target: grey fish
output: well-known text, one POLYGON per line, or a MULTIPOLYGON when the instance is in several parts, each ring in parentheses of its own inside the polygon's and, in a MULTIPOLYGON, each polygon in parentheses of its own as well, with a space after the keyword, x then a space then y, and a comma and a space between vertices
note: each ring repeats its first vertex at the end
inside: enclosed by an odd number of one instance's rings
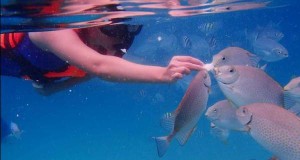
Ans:
POLYGON ((20 139, 21 138, 21 134, 23 133, 22 129, 21 131, 19 127, 16 123, 12 122, 10 124, 11 136, 16 137, 14 138, 20 139))
POLYGON ((254 53, 263 60, 268 62, 272 62, 281 60, 288 57, 289 55, 287 49, 282 45, 276 41, 268 38, 257 38, 253 43, 253 45, 254 53))
POLYGON ((183 47, 186 48, 191 48, 192 47, 192 43, 189 37, 187 36, 183 36, 182 40, 183 42, 183 47))
POLYGON ((227 140, 229 136, 229 131, 228 129, 224 129, 216 126, 214 123, 211 123, 210 128, 211 126, 210 131, 210 133, 214 136, 220 140, 224 143, 227 143, 227 140))
POLYGON ((214 6, 207 9, 214 13, 233 12, 232 11, 248 10, 253 9, 263 8, 267 6, 269 2, 241 2, 239 3, 232 3, 221 5, 214 6))
POLYGON ((279 41, 284 37, 284 34, 280 31, 274 28, 268 27, 266 27, 261 30, 260 31, 257 36, 259 37, 257 38, 266 38, 274 40, 278 42, 279 41))
POLYGON ((247 127, 249 128, 248 131, 251 136, 260 144, 265 148, 271 152, 278 158, 281 160, 300 160, 300 121, 299 117, 288 111, 280 107, 273 104, 267 103, 255 103, 249 105, 240 107, 236 113, 238 120, 247 127))
POLYGON ((211 122, 211 133, 222 141, 227 143, 227 139, 229 135, 230 130, 242 131, 246 131, 247 129, 245 126, 240 123, 236 117, 236 107, 235 107, 227 100, 223 100, 216 103, 212 106, 208 108, 205 114, 205 115, 211 122))
POLYGON ((225 65, 244 65, 248 66, 257 67, 259 62, 260 58, 246 50, 243 49, 239 47, 228 47, 224 49, 217 54, 213 56, 213 60, 212 62, 214 66, 215 67, 219 67, 225 65))
POLYGON ((216 48, 217 46, 217 40, 215 36, 216 35, 210 35, 212 36, 208 36, 207 35, 206 40, 208 44, 211 51, 212 50, 216 48))
POLYGON ((216 32, 222 28, 223 24, 221 21, 216 21, 212 22, 209 22, 203 23, 198 26, 198 28, 201 32, 207 34, 205 35, 209 35, 212 34, 216 32))
POLYGON ((216 103, 212 106, 208 108, 205 114, 206 117, 216 126, 220 128, 231 130, 244 131, 246 131, 247 128, 246 128, 237 120, 236 115, 236 107, 232 106, 232 104, 227 100, 223 100, 216 103))
POLYGON ((284 87, 284 104, 285 108, 290 110, 292 112, 296 114, 300 115, 300 77, 297 77, 293 79, 284 87))
POLYGON ((255 34, 255 39, 262 38, 266 38, 274 40, 278 42, 279 41, 284 37, 284 34, 278 29, 281 22, 277 23, 277 24, 273 22, 269 22, 266 26, 262 27, 263 26, 258 26, 253 33, 254 36, 255 34))
POLYGON ((176 110, 172 113, 166 113, 162 120, 161 125, 172 132, 168 136, 158 137, 154 137, 156 141, 158 153, 159 157, 162 157, 166 152, 169 145, 171 141, 175 136, 180 145, 184 145, 194 131, 199 119, 206 108, 208 99, 209 89, 211 82, 208 72, 203 70, 204 71, 199 71, 195 77, 190 84, 185 94, 176 110))
POLYGON ((254 103, 262 102, 267 103, 272 103, 283 107, 283 93, 282 88, 279 84, 263 71, 260 69, 248 66, 234 65, 226 65, 214 69, 215 73, 214 74, 220 88, 224 94, 232 103, 238 107, 249 104, 254 103))

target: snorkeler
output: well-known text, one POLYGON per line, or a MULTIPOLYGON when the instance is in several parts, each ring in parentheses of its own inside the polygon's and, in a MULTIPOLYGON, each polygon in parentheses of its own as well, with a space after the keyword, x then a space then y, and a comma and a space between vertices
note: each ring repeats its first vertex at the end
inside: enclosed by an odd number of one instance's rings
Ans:
POLYGON ((147 82, 155 83, 172 82, 183 77, 185 74, 189 74, 191 70, 200 70, 203 64, 200 60, 187 56, 176 56, 172 58, 168 66, 164 67, 136 64, 125 60, 121 58, 126 52, 131 45, 135 37, 140 31, 143 26, 137 25, 117 24, 119 25, 109 25, 98 27, 79 29, 68 29, 55 31, 39 32, 17 33, 11 33, 1 34, 1 75, 19 77, 32 80, 35 88, 41 93, 45 95, 51 94, 79 83, 89 80, 93 75, 109 81, 128 82, 147 82))

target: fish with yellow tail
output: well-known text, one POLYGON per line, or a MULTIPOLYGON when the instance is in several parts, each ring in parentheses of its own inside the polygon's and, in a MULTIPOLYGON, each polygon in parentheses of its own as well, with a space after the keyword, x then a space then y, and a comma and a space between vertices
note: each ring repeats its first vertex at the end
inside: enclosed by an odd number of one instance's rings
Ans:
POLYGON ((180 145, 184 145, 187 141, 194 131, 199 120, 206 108, 208 99, 211 82, 209 75, 206 70, 201 70, 203 71, 199 71, 190 84, 185 94, 176 110, 174 112, 165 114, 161 122, 161 125, 172 132, 169 135, 160 137, 154 137, 157 145, 157 149, 159 157, 162 157, 166 152, 173 138, 176 138, 180 145))

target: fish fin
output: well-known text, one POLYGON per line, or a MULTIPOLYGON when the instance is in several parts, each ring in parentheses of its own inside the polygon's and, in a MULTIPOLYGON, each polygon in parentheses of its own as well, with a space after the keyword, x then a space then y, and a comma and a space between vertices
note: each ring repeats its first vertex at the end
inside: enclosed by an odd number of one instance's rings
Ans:
POLYGON ((228 143, 229 131, 228 129, 222 129, 216 126, 212 123, 211 122, 211 127, 210 131, 212 135, 216 137, 225 144, 227 144, 228 143))
POLYGON ((159 157, 162 157, 166 152, 170 144, 171 140, 172 139, 168 136, 165 136, 161 137, 154 137, 154 138, 156 142, 158 154, 159 157))
POLYGON ((284 92, 284 107, 285 109, 289 109, 296 105, 296 102, 293 98, 289 92, 284 92))
POLYGON ((261 70, 265 71, 267 66, 267 63, 259 67, 261 70))
POLYGON ((289 111, 297 115, 298 116, 300 116, 300 104, 298 103, 295 104, 295 105, 288 109, 288 111, 289 111))
POLYGON ((179 144, 182 146, 186 143, 189 138, 194 132, 196 129, 196 127, 195 127, 190 130, 185 130, 181 131, 176 134, 176 138, 179 144))
POLYGON ((249 56, 251 62, 251 66, 256 67, 257 67, 260 60, 261 60, 258 56, 248 52, 247 53, 248 57, 249 56))
POLYGON ((168 131, 172 132, 171 131, 173 130, 176 116, 176 113, 168 113, 164 114, 164 115, 161 120, 161 126, 168 131))

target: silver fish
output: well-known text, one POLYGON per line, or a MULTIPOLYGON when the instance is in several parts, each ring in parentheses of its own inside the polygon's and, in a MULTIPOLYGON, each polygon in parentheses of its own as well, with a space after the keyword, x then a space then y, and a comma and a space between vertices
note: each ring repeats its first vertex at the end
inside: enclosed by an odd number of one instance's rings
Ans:
POLYGON ((198 29, 203 33, 207 35, 208 35, 212 34, 216 32, 220 29, 221 29, 223 25, 221 21, 216 21, 212 22, 209 22, 203 23, 198 26, 198 29))
POLYGON ((186 52, 187 52, 194 56, 198 56, 199 51, 201 54, 202 55, 209 55, 211 50, 211 48, 207 41, 202 37, 201 36, 193 35, 189 35, 189 39, 190 39, 192 43, 190 44, 193 44, 189 46, 191 46, 188 51, 187 49, 186 52))
POLYGON ((11 136, 16 137, 14 138, 20 139, 21 137, 22 132, 19 128, 17 124, 13 122, 10 123, 11 136))
POLYGON ((248 66, 257 67, 260 59, 255 55, 246 50, 243 49, 239 47, 228 47, 224 49, 217 54, 213 56, 213 60, 212 62, 214 66, 215 67, 219 67, 225 65, 244 65, 248 66))
POLYGON ((235 3, 223 5, 221 5, 208 8, 214 13, 230 12, 235 11, 246 10, 262 8, 266 7, 270 2, 242 2, 238 3, 235 3))
POLYGON ((284 104, 285 108, 290 110, 292 112, 300 115, 300 77, 297 77, 293 79, 284 87, 284 104))
POLYGON ((261 33, 258 33, 258 38, 266 38, 274 40, 278 42, 279 41, 284 37, 284 34, 280 31, 276 29, 268 27, 264 28, 259 32, 261 33))
POLYGON ((209 46, 210 50, 212 50, 216 48, 217 46, 217 40, 215 36, 213 35, 209 36, 208 37, 207 35, 206 40, 209 46))
POLYGON ((166 152, 169 145, 171 141, 175 136, 180 145, 184 145, 194 131, 199 119, 206 108, 208 99, 209 89, 211 82, 209 75, 206 71, 199 71, 195 77, 190 84, 188 88, 177 109, 172 113, 166 113, 161 122, 161 125, 172 132, 167 136, 159 137, 154 137, 155 141, 156 141, 158 153, 159 157, 162 157, 166 152))
POLYGON ((221 90, 227 98, 229 100, 238 107, 249 104, 254 103, 262 102, 267 103, 272 103, 283 107, 283 90, 281 86, 274 80, 263 71, 260 69, 248 66, 234 65, 226 65, 214 69, 215 73, 215 77, 221 90))
POLYGON ((214 123, 211 123, 210 128, 210 133, 217 138, 223 142, 223 143, 227 143, 227 140, 229 136, 229 131, 230 130, 217 127, 214 123))
POLYGON ((188 4, 193 6, 194 5, 202 5, 210 1, 208 0, 188 0, 188 4))
POLYGON ((271 152, 278 158, 281 160, 300 160, 300 121, 299 117, 288 111, 280 107, 273 104, 267 103, 254 103, 249 105, 240 107, 236 113, 238 120, 247 127, 249 128, 248 131, 251 136, 260 144, 265 148, 271 152))
POLYGON ((284 34, 278 29, 281 22, 277 23, 277 24, 273 22, 269 22, 266 26, 262 27, 263 26, 258 26, 253 32, 254 36, 255 34, 255 39, 262 38, 266 38, 274 40, 278 42, 279 41, 284 37, 284 34))
POLYGON ((281 60, 288 57, 289 55, 287 49, 282 45, 276 41, 268 38, 257 38, 253 43, 253 45, 254 53, 258 56, 263 60, 268 62, 272 62, 276 61, 281 60))
POLYGON ((183 36, 182 41, 183 39, 183 47, 186 48, 191 48, 192 47, 192 43, 189 37, 187 36, 183 36))
POLYGON ((216 126, 220 128, 230 130, 244 131, 248 130, 237 120, 235 113, 236 113, 236 107, 232 106, 232 104, 227 100, 223 100, 216 103, 212 106, 208 108, 205 114, 206 117, 216 126))

